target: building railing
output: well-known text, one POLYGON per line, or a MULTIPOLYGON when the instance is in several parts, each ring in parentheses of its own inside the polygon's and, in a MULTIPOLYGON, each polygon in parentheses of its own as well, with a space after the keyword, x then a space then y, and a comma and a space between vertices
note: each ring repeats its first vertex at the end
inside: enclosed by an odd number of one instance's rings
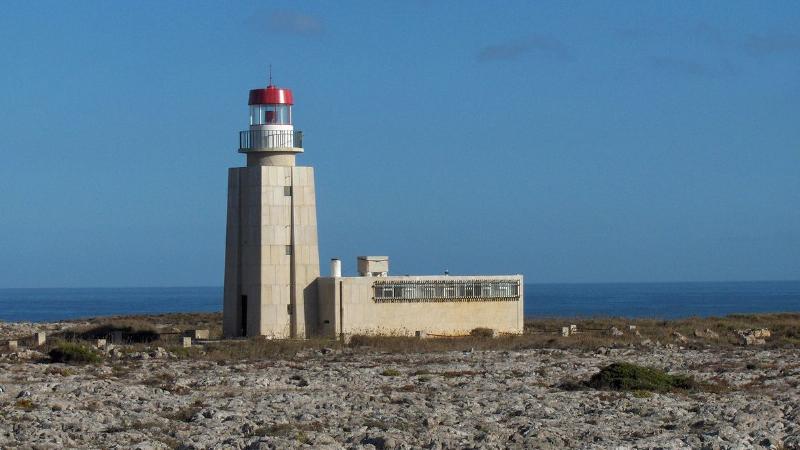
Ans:
POLYGON ((255 151, 282 148, 302 148, 302 143, 303 135, 302 131, 292 130, 246 130, 239 133, 240 142, 239 147, 240 151, 255 151))

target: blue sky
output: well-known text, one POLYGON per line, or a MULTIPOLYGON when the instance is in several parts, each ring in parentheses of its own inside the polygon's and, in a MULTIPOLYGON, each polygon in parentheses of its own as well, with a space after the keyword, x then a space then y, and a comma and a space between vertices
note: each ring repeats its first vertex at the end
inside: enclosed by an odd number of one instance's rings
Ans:
POLYGON ((800 3, 792 2, 366 2, 16 2, 3 5, 0 29, 0 287, 222 285, 227 168, 245 164, 236 152, 238 131, 247 127, 247 91, 265 85, 270 62, 276 83, 295 91, 295 125, 304 131, 306 152, 297 162, 315 167, 322 270, 333 255, 343 258, 345 273, 353 273, 356 254, 389 254, 393 273, 524 273, 527 282, 582 282, 800 279, 800 3))

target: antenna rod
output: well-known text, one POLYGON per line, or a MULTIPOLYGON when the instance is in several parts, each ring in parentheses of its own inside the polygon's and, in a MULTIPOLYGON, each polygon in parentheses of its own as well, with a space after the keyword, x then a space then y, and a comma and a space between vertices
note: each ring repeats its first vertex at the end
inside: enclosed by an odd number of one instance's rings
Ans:
POLYGON ((272 83, 272 66, 273 65, 269 64, 269 84, 271 87, 272 83))

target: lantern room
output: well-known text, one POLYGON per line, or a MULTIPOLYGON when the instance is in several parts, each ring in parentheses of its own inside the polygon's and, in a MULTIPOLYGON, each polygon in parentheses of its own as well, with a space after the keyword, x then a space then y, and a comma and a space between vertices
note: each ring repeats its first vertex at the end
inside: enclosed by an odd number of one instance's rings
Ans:
POLYGON ((240 132, 240 140, 239 151, 243 153, 264 152, 289 152, 298 153, 302 151, 302 132, 294 130, 292 113, 293 99, 292 90, 275 86, 270 83, 266 88, 253 89, 249 91, 249 129, 240 132))
POLYGON ((291 90, 270 85, 263 89, 254 89, 250 91, 249 99, 250 111, 250 126, 275 125, 292 125, 292 112, 293 98, 291 90))

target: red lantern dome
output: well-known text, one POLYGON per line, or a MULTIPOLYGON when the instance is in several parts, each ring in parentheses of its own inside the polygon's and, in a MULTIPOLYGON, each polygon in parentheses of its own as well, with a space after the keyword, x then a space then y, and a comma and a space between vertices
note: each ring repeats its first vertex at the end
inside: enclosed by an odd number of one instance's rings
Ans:
POLYGON ((270 84, 267 88, 249 90, 249 105, 261 105, 272 104, 293 105, 293 98, 292 91, 287 88, 280 88, 270 84))

